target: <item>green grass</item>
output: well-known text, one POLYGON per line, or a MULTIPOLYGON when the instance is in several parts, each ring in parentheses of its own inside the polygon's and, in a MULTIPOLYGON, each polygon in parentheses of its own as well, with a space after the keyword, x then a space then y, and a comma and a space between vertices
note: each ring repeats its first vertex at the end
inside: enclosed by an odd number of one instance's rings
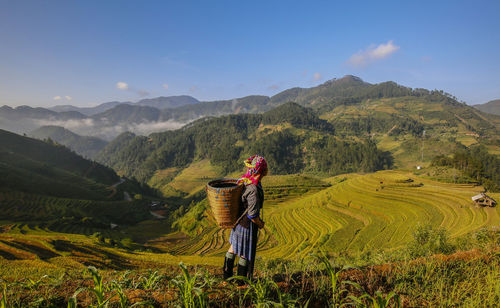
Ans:
POLYGON ((336 260, 314 256, 294 263, 277 259, 261 264, 255 280, 251 281, 236 276, 234 280, 244 280, 248 287, 242 288, 233 283, 222 283, 219 271, 210 266, 196 267, 183 264, 152 268, 152 263, 143 268, 124 271, 97 269, 93 266, 75 266, 69 263, 59 261, 57 265, 40 266, 39 260, 17 262, 15 269, 6 270, 5 264, 0 259, 0 271, 5 289, 1 298, 7 306, 30 306, 37 302, 47 306, 65 306, 69 302, 81 306, 100 305, 108 299, 112 306, 129 307, 133 304, 138 305, 194 307, 302 307, 308 304, 314 307, 337 306, 341 303, 353 307, 494 307, 500 299, 500 288, 497 282, 500 271, 497 245, 497 249, 461 251, 448 256, 438 255, 395 263, 354 268, 346 266, 336 260))

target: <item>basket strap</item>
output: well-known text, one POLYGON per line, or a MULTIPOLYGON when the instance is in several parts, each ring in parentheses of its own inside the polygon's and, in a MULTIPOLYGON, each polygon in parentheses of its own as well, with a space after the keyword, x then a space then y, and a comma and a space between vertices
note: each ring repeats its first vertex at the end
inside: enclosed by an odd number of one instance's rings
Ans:
POLYGON ((248 208, 246 208, 244 212, 238 219, 233 226, 232 230, 233 229, 237 228, 236 227, 243 218, 247 213, 248 212, 248 208))

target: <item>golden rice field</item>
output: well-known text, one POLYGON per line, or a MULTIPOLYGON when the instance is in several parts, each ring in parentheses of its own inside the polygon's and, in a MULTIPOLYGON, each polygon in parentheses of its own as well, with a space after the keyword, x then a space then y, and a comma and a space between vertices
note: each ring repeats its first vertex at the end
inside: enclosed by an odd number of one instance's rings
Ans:
MULTIPOLYGON (((402 247, 411 240, 413 232, 418 225, 430 224, 435 227, 445 228, 453 239, 484 227, 500 228, 500 207, 490 208, 475 207, 470 198, 481 191, 481 187, 471 185, 443 183, 418 177, 411 173, 403 171, 381 171, 375 173, 363 175, 352 174, 328 179, 333 185, 329 187, 313 186, 301 191, 300 184, 289 189, 296 193, 291 195, 284 192, 281 196, 274 191, 280 186, 273 186, 271 182, 264 186, 267 193, 263 214, 266 227, 260 234, 258 254, 263 257, 296 259, 320 250, 335 252, 349 251, 353 253, 402 247)), ((213 221, 199 230, 197 235, 183 241, 172 249, 171 253, 177 255, 220 256, 228 247, 229 230, 223 230, 216 227, 213 221)), ((491 194, 496 200, 500 199, 500 194, 491 194)), ((212 219, 207 212, 207 219, 212 219)))
MULTIPOLYGON (((272 176, 265 178, 264 185, 266 196, 263 213, 266 228, 259 234, 258 257, 270 258, 300 259, 309 254, 321 250, 338 253, 348 252, 353 254, 384 249, 391 250, 405 246, 412 239, 412 233, 418 225, 430 224, 447 229, 451 237, 457 237, 485 227, 500 228, 500 208, 482 208, 474 206, 470 198, 482 189, 469 185, 443 183, 419 177, 404 171, 382 171, 366 175, 351 174, 322 179, 300 175, 272 176)), ((15 267, 15 277, 36 267, 55 270, 60 267, 83 267, 87 265, 119 269, 168 265, 174 265, 181 261, 190 264, 220 265, 222 256, 228 248, 229 231, 217 228, 209 210, 204 212, 190 236, 180 232, 169 234, 170 228, 161 221, 145 221, 134 227, 118 231, 102 232, 107 241, 102 242, 93 234, 92 228, 64 224, 58 227, 41 224, 15 224, 0 221, 0 273, 10 273, 15 267), (117 242, 134 234, 141 234, 152 251, 131 251, 109 243, 113 237, 117 242)), ((491 194, 495 199, 500 200, 500 194, 491 194)))

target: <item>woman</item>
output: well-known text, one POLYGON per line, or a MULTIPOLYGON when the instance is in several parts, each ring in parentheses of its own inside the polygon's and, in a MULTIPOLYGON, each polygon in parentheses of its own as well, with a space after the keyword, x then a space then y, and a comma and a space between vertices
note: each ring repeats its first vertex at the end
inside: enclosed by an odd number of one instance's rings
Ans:
POLYGON ((243 206, 239 214, 240 218, 236 225, 231 232, 229 241, 231 245, 226 255, 224 265, 224 279, 232 277, 235 259, 237 254, 239 258, 237 273, 238 276, 247 276, 251 278, 253 274, 257 241, 257 233, 259 229, 264 227, 264 223, 260 217, 260 210, 263 206, 264 194, 261 184, 262 178, 266 175, 268 170, 266 160, 261 156, 255 155, 246 160, 245 163, 247 170, 246 174, 238 180, 238 183, 244 183, 245 187, 241 198, 243 206))

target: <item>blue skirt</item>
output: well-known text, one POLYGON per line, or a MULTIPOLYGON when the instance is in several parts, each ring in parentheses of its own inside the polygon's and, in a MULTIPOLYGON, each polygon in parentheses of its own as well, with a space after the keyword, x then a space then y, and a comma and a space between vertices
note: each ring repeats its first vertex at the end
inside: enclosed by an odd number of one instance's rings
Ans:
POLYGON ((256 249, 257 240, 257 236, 258 226, 250 220, 249 228, 246 228, 239 224, 231 231, 229 242, 233 247, 234 253, 250 261, 254 261, 256 249))

